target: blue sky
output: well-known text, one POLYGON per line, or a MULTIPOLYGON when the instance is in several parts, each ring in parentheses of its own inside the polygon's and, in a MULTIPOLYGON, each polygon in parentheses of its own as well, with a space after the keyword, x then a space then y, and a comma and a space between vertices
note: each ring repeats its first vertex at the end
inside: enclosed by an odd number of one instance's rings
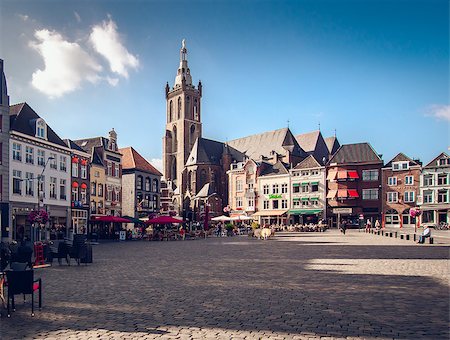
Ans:
POLYGON ((443 0, 405 1, 197 1, 190 2, 159 1, 0 1, 0 58, 4 59, 11 103, 26 101, 45 119, 61 137, 74 139, 104 135, 114 126, 120 147, 132 146, 148 159, 157 163, 162 156, 162 140, 165 124, 165 108, 164 87, 167 80, 172 87, 178 65, 181 39, 186 38, 189 64, 194 83, 203 82, 202 119, 204 137, 224 141, 288 126, 296 134, 317 130, 319 122, 324 136, 332 136, 336 130, 341 144, 368 141, 387 162, 400 151, 427 162, 450 146, 449 67, 449 3, 443 0))

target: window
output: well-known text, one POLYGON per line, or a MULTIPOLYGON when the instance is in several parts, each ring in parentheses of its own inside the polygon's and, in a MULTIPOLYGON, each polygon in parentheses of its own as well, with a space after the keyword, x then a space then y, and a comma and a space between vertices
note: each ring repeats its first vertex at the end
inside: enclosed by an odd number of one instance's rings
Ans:
POLYGON ((288 190, 287 183, 283 183, 281 186, 281 193, 287 193, 288 190))
POLYGON ((398 202, 398 193, 396 192, 388 192, 387 195, 387 201, 390 203, 394 203, 398 202))
POLYGON ((241 191, 243 190, 243 183, 241 179, 237 179, 236 182, 236 191, 240 192, 241 191))
POLYGON ((294 185, 293 188, 293 193, 299 193, 300 191, 300 185, 298 184, 296 185, 294 185))
POLYGON ((319 189, 319 187, 318 183, 311 183, 311 192, 317 192, 319 189))
POLYGON ((310 201, 310 204, 313 206, 318 206, 318 200, 314 200, 310 201))
POLYGON ((79 168, 78 163, 72 163, 72 177, 78 177, 79 175, 78 170, 79 168))
POLYGON ((438 185, 448 185, 448 175, 446 174, 438 174, 438 185))
POLYGON ((150 178, 148 177, 146 177, 145 182, 145 191, 150 191, 151 189, 150 178))
POLYGON ((158 208, 158 197, 157 195, 153 195, 153 210, 157 210, 158 208))
POLYGON ((157 179, 153 179, 152 183, 153 187, 153 191, 152 189, 153 192, 158 192, 159 188, 158 187, 158 181, 157 179))
POLYGON ((254 208, 254 203, 255 201, 253 197, 249 198, 248 197, 247 206, 250 208, 254 208))
POLYGON ((21 153, 21 144, 15 143, 13 143, 13 160, 20 161, 22 160, 21 153))
POLYGON ((78 201, 79 199, 78 192, 78 188, 73 188, 72 186, 72 201, 78 201))
POLYGON ((66 180, 64 179, 60 179, 60 198, 61 200, 65 200, 67 199, 66 194, 66 180))
POLYGON ((307 184, 302 184, 302 188, 301 192, 304 193, 310 192, 309 191, 309 185, 307 184))
POLYGON ((42 196, 40 197, 45 197, 45 175, 38 177, 38 187, 39 185, 38 193, 42 196))
POLYGON ((281 201, 281 208, 283 209, 287 209, 287 201, 288 200, 284 199, 282 200, 281 201))
POLYGON ((242 202, 242 197, 236 197, 236 208, 242 208, 242 204, 243 200, 242 202))
POLYGON ((136 189, 138 190, 142 190, 143 186, 143 178, 142 176, 138 176, 137 178, 136 189))
POLYGON ((107 161, 107 174, 108 176, 112 176, 112 167, 111 162, 107 161))
POLYGON ((56 170, 57 168, 57 155, 54 153, 50 153, 50 157, 53 159, 50 159, 50 168, 51 168, 56 170))
POLYGON ((45 151, 40 149, 38 149, 37 154, 37 161, 38 165, 43 166, 45 166, 45 151))
POLYGON ((95 201, 91 201, 90 208, 91 214, 95 214, 96 212, 96 203, 95 201))
POLYGON ((26 163, 29 164, 34 164, 34 151, 33 147, 27 146, 26 147, 26 163))
POLYGON ((87 189, 85 188, 81 188, 80 193, 81 191, 81 201, 83 205, 87 204, 87 189))
POLYGON ((405 161, 407 162, 395 162, 392 164, 392 168, 394 171, 405 170, 409 169, 409 162, 405 161))
POLYGON ((272 203, 272 209, 278 209, 279 207, 279 200, 273 200, 272 203))
POLYGON ((13 194, 16 194, 21 195, 22 183, 22 178, 21 180, 22 175, 21 171, 15 170, 13 170, 13 194))
POLYGON ((413 185, 414 181, 414 177, 412 176, 405 176, 405 185, 413 185))
POLYGON ((80 170, 80 174, 82 179, 86 179, 87 177, 87 166, 85 165, 81 165, 80 168, 81 172, 80 170))
POLYGON ((388 177, 388 185, 391 186, 396 186, 397 184, 397 177, 388 177))
POLYGON ((67 159, 65 156, 60 156, 60 171, 66 172, 67 171, 67 167, 66 163, 67 159))
POLYGON ((293 203, 293 207, 295 208, 299 208, 300 206, 300 202, 297 198, 297 200, 294 200, 293 203))
POLYGON ((50 198, 56 199, 57 198, 56 191, 56 187, 57 179, 53 177, 50 177, 50 198))
POLYGON ((38 120, 36 126, 36 136, 40 138, 46 138, 45 133, 45 122, 41 120, 38 120))
POLYGON ((269 185, 263 185, 263 193, 264 195, 268 195, 269 193, 269 185))
POLYGON ((95 177, 97 178, 101 176, 100 175, 99 171, 95 171, 94 176, 95 177))
POLYGON ((115 164, 115 177, 119 178, 120 177, 119 164, 115 164))
POLYGON ((438 203, 448 203, 448 190, 439 190, 438 193, 438 203))
POLYGON ((33 187, 33 173, 27 172, 26 171, 25 178, 26 178, 25 185, 25 194, 29 196, 34 196, 33 187))
POLYGON ((377 189, 363 189, 362 192, 362 199, 365 200, 378 200, 379 196, 379 190, 377 189))
POLYGON ((424 178, 424 186, 433 186, 433 175, 429 174, 430 175, 424 175, 423 180, 424 178))
POLYGON ((274 194, 278 194, 279 192, 279 185, 277 184, 273 184, 272 187, 272 193, 274 194))
POLYGON ((438 165, 441 166, 446 165, 446 159, 441 159, 438 161, 438 165))
POLYGON ((305 207, 309 206, 309 201, 308 200, 304 200, 303 202, 302 200, 302 206, 305 207))
POLYGON ((269 201, 268 200, 264 200, 263 203, 263 209, 269 209, 269 201))
POLYGON ((298 171, 294 171, 296 172, 293 172, 293 176, 300 176, 300 173, 298 171))
POLYGON ((309 176, 309 171, 301 171, 301 176, 309 176))
POLYGON ((415 200, 414 194, 416 194, 412 191, 408 191, 404 193, 404 202, 414 202, 415 200))
POLYGON ((91 182, 91 196, 95 196, 96 194, 97 187, 96 182, 91 182))
POLYGON ((311 176, 314 176, 319 174, 319 170, 311 170, 311 176))
POLYGON ((103 197, 103 186, 102 184, 98 184, 98 195, 99 197, 103 197))
POLYGON ((362 172, 362 176, 364 181, 376 181, 378 180, 379 174, 378 170, 374 169, 376 170, 363 170, 362 172))

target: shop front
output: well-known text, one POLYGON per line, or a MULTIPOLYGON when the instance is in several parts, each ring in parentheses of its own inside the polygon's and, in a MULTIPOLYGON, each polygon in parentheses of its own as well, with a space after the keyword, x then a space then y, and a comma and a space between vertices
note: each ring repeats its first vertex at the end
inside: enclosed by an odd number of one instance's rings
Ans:
POLYGON ((289 220, 291 224, 316 224, 320 221, 319 220, 323 218, 324 214, 324 210, 322 209, 293 209, 289 211, 289 220))
POLYGON ((288 210, 266 210, 262 211, 259 211, 254 214, 253 213, 253 218, 257 217, 258 218, 258 222, 261 226, 280 225, 287 225, 288 220, 287 215, 288 210))

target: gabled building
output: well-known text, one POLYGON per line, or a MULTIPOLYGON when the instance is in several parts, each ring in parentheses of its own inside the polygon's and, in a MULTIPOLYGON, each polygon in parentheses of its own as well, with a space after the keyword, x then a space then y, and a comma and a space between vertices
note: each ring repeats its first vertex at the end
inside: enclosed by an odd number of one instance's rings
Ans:
POLYGON ((318 160, 312 155, 310 155, 293 168, 289 170, 290 174, 290 207, 289 214, 291 223, 298 223, 303 224, 314 223, 318 223, 320 219, 326 219, 326 173, 325 166, 320 164, 318 160))
POLYGON ((328 159, 330 159, 336 152, 339 149, 340 145, 340 144, 336 136, 331 136, 333 137, 328 137, 324 139, 328 149, 329 155, 328 159))
POLYGON ((262 225, 283 224, 287 224, 290 198, 290 193, 289 189, 290 181, 290 175, 286 164, 278 160, 275 164, 271 164, 263 169, 258 178, 258 205, 257 207, 258 211, 252 216, 258 218, 258 222, 262 225))
POLYGON ((332 155, 332 151, 337 151, 336 145, 340 145, 335 137, 330 138, 334 138, 333 143, 331 143, 331 152, 326 143, 320 131, 320 130, 313 131, 295 136, 300 146, 308 155, 312 155, 320 164, 325 165, 332 155))
POLYGON ((366 220, 369 219, 374 223, 377 218, 381 221, 381 170, 383 163, 381 156, 376 153, 369 143, 343 144, 331 158, 327 165, 327 199, 329 224, 333 226, 338 226, 342 219, 346 219, 352 224, 358 224, 359 218, 366 220))
POLYGON ((11 237, 10 231, 11 223, 11 218, 9 198, 9 132, 10 128, 9 111, 9 98, 6 79, 4 71, 4 64, 2 59, 0 59, 0 221, 1 225, 0 230, 0 239, 4 239, 9 240, 11 237))
POLYGON ((431 224, 450 223, 450 159, 449 155, 443 152, 422 168, 422 173, 420 181, 420 195, 418 203, 422 211, 422 223, 431 224))
POLYGON ((408 157, 404 153, 399 153, 382 168, 382 205, 383 219, 385 226, 401 227, 404 226, 412 226, 416 223, 415 218, 410 216, 410 209, 417 206, 417 198, 420 193, 419 189, 421 169, 421 162, 418 160, 414 160, 408 157))
POLYGON ((109 133, 109 137, 97 137, 77 140, 73 141, 86 152, 92 155, 97 154, 104 166, 105 171, 104 204, 104 215, 121 216, 122 212, 121 200, 122 182, 122 155, 119 151, 117 140, 117 133, 112 129, 109 133))
POLYGON ((91 197, 90 206, 90 213, 91 217, 100 217, 106 215, 105 206, 105 198, 106 176, 106 171, 102 158, 94 147, 90 158, 90 177, 91 181, 90 188, 90 199, 91 197))
POLYGON ((160 203, 161 173, 132 147, 126 147, 119 150, 122 155, 122 215, 136 218, 147 217, 151 214, 159 213, 160 208, 160 203))
POLYGON ((25 237, 34 240, 41 238, 47 238, 61 231, 65 236, 71 227, 70 210, 70 198, 69 194, 71 178, 70 167, 71 151, 64 142, 27 103, 21 103, 10 107, 10 155, 9 164, 11 177, 9 189, 13 223, 13 239, 19 240, 25 237), (31 211, 45 209, 50 217, 48 225, 45 229, 32 227, 27 218, 31 211), (42 235, 42 233, 51 231, 51 235, 42 235))
POLYGON ((90 213, 90 154, 85 151, 70 139, 63 140, 71 151, 71 172, 70 193, 72 226, 69 232, 75 234, 87 234, 88 230, 90 213))

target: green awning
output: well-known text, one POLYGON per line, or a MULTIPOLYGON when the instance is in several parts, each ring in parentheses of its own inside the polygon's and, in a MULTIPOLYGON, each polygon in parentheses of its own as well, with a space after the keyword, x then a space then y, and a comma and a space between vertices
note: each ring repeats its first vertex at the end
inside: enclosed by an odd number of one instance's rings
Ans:
POLYGON ((293 183, 293 187, 297 187, 300 186, 300 183, 293 183))
POLYGON ((300 198, 293 198, 293 201, 300 201, 300 198))
POLYGON ((323 212, 323 210, 317 209, 302 209, 298 210, 291 210, 290 209, 289 214, 294 215, 307 215, 318 214, 323 212))
POLYGON ((312 185, 317 185, 320 183, 317 181, 309 183, 312 185))
POLYGON ((307 201, 310 199, 307 197, 302 197, 301 200, 303 201, 307 201))
POLYGON ((302 182, 301 185, 308 185, 310 183, 308 182, 302 182))
POLYGON ((314 201, 319 200, 319 197, 311 197, 310 200, 314 201))

